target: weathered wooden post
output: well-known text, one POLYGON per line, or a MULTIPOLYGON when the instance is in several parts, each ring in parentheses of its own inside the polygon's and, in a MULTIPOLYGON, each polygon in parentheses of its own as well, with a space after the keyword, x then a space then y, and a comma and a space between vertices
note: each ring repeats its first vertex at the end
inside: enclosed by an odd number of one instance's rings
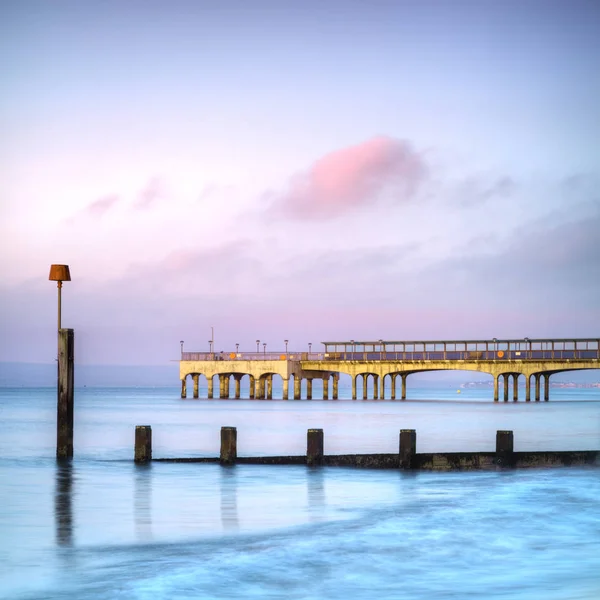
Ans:
POLYGON ((307 434, 307 457, 306 461, 308 466, 317 466, 322 464, 324 451, 324 438, 323 429, 308 429, 307 434))
POLYGON ((235 427, 221 427, 221 434, 220 463, 223 465, 231 465, 235 464, 237 457, 237 431, 235 427))
POLYGON ((134 461, 137 463, 144 463, 152 460, 152 431, 151 426, 136 426, 135 431, 135 440, 134 461))
POLYGON ((496 433, 496 463, 500 466, 507 467, 514 466, 515 461, 513 452, 514 446, 514 440, 513 431, 507 430, 498 430, 496 433))
POLYGON ((58 379, 57 402, 57 437, 56 456, 60 459, 73 457, 73 434, 74 412, 74 329, 60 329, 58 333, 58 379))
POLYGON ((416 453, 416 430, 410 429, 404 429, 400 431, 399 448, 399 465, 401 469, 412 469, 414 466, 414 460, 416 453))

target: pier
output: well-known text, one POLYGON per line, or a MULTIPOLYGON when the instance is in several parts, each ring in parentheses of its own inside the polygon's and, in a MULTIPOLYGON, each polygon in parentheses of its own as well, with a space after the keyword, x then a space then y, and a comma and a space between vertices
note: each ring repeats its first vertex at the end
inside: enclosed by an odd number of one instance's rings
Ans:
POLYGON ((341 374, 351 377, 352 399, 406 399, 407 381, 410 374, 434 371, 465 370, 490 374, 494 380, 493 401, 499 402, 501 386, 504 401, 508 402, 512 383, 512 401, 519 401, 519 377, 525 378, 525 401, 534 401, 550 400, 550 377, 554 374, 569 371, 600 369, 600 336, 596 338, 553 339, 516 339, 417 341, 360 341, 322 342, 323 350, 319 352, 295 352, 286 350, 279 352, 238 352, 190 352, 181 350, 180 362, 181 398, 187 398, 188 378, 192 382, 194 398, 199 398, 199 377, 206 377, 207 398, 241 398, 241 381, 246 376, 250 399, 273 399, 273 377, 282 378, 282 399, 313 399, 313 381, 321 381, 323 399, 338 399, 339 380, 341 374))

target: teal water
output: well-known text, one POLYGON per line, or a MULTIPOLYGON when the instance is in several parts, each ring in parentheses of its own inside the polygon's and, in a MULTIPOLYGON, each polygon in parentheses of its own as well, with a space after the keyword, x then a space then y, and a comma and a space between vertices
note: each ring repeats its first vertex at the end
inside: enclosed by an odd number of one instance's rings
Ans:
POLYGON ((417 451, 493 450, 496 429, 514 429, 516 449, 598 449, 600 445, 600 395, 598 390, 553 389, 550 403, 491 403, 489 389, 462 390, 460 396, 452 387, 412 389, 410 401, 320 401, 180 400, 177 388, 84 388, 76 393, 75 460, 58 466, 54 460, 56 392, 50 388, 0 388, 0 598, 51 598, 435 598, 598 599, 600 595, 600 467, 469 473, 409 473, 328 468, 241 466, 225 468, 210 464, 162 464, 137 468, 132 462, 134 425, 153 425, 154 456, 205 456, 218 454, 220 426, 237 426, 239 455, 304 454, 307 428, 323 427, 326 453, 397 451, 399 428, 417 429, 417 451))

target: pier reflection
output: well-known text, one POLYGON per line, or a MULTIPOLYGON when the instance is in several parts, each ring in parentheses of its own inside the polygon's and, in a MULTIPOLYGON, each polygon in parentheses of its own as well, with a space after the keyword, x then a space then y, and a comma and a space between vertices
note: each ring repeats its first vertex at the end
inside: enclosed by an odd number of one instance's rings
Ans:
POLYGON ((73 542, 73 521, 72 506, 73 484, 73 467, 72 460, 68 459, 63 459, 56 462, 55 512, 56 542, 58 546, 72 546, 73 542))
POLYGON ((312 468, 307 470, 307 496, 308 512, 310 521, 315 522, 320 521, 324 519, 324 508, 326 503, 324 479, 324 473, 322 468, 312 468))
POLYGON ((223 529, 227 531, 237 531, 239 528, 239 523, 237 501, 237 475, 235 467, 221 467, 220 472, 221 511, 221 518, 223 529))
POLYGON ((153 540, 152 521, 152 467, 151 463, 135 464, 134 495, 134 509, 135 531, 137 539, 141 542, 147 542, 153 540))

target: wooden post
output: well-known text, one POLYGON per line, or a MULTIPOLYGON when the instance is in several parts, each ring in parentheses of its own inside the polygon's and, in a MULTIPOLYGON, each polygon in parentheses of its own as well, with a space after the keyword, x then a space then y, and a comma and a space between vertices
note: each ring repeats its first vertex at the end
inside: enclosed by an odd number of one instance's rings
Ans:
POLYGON ((237 431, 235 427, 221 427, 221 434, 220 463, 223 465, 231 465, 235 464, 237 457, 237 431))
POLYGON ((414 465, 414 460, 416 453, 416 430, 410 429, 404 429, 400 431, 399 448, 399 466, 403 469, 412 469, 414 465))
POLYGON ((514 440, 513 431, 507 430, 498 430, 496 434, 496 463, 500 466, 507 467, 514 466, 514 456, 513 452, 514 444, 514 440))
POLYGON ((58 369, 57 402, 57 440, 56 455, 59 459, 73 457, 73 433, 74 411, 74 329, 60 329, 58 333, 58 369))
POLYGON ((314 466, 321 465, 323 460, 324 446, 324 442, 323 429, 308 429, 307 434, 307 466, 314 466))
POLYGON ((135 431, 135 444, 134 461, 137 463, 143 463, 151 461, 152 457, 152 431, 151 426, 136 426, 135 431))

